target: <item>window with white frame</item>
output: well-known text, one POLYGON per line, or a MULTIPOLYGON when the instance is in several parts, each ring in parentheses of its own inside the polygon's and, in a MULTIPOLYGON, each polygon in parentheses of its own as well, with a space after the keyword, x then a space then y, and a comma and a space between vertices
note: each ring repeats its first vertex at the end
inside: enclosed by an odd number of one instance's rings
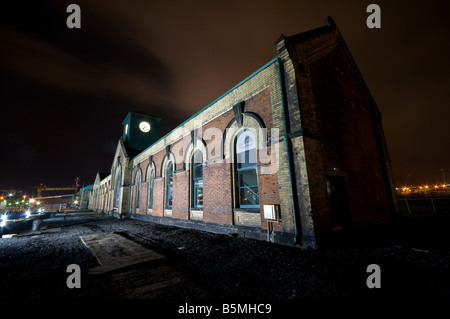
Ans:
POLYGON ((236 188, 237 206, 243 208, 259 208, 259 192, 258 185, 257 162, 257 155, 255 135, 249 130, 245 130, 237 136, 235 144, 235 156, 236 188))
POLYGON ((148 208, 150 208, 150 210, 153 206, 153 195, 154 177, 154 173, 155 175, 154 169, 151 169, 151 171, 149 175, 149 191, 148 204, 148 208))
POLYGON ((192 156, 191 167, 191 172, 192 206, 194 208, 203 208, 203 154, 201 150, 196 150, 192 156))
POLYGON ((136 175, 136 179, 135 184, 137 188, 136 191, 136 209, 138 209, 140 204, 140 193, 142 178, 140 170, 139 170, 136 175))
POLYGON ((174 170, 173 163, 174 162, 170 161, 167 166, 166 175, 166 197, 165 208, 169 208, 168 209, 172 208, 173 198, 173 178, 174 170))
POLYGON ((115 192, 115 196, 114 207, 116 207, 117 208, 119 204, 119 199, 121 179, 121 168, 120 165, 116 171, 116 175, 115 192))

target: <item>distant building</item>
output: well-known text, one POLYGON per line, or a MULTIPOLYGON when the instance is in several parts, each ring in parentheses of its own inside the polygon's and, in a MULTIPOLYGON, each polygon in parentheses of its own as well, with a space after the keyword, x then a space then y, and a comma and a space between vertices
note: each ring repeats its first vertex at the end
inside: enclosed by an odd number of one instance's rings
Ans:
POLYGON ((76 197, 72 194, 68 194, 70 195, 59 195, 40 197, 36 197, 35 199, 40 202, 40 205, 46 210, 62 210, 66 209, 75 208, 77 204, 74 204, 75 198, 76 197))
POLYGON ((98 172, 95 179, 94 183, 90 192, 90 197, 88 205, 88 208, 101 211, 106 211, 110 209, 108 201, 111 184, 110 186, 110 174, 106 173, 102 173, 98 172))
MULTIPOLYGON (((79 208, 82 209, 86 209, 90 207, 89 205, 89 201, 91 197, 94 198, 93 193, 92 195, 93 185, 88 185, 83 187, 82 187, 79 192, 80 202, 79 208)), ((97 206, 94 208, 97 209, 97 206)))
POLYGON ((97 174, 89 206, 94 209, 110 213, 121 218, 134 218, 159 223, 220 233, 236 233, 241 235, 285 244, 317 247, 321 240, 333 232, 386 223, 396 214, 396 197, 389 158, 382 127, 381 114, 334 22, 329 18, 326 26, 292 36, 281 36, 275 43, 278 55, 259 69, 163 137, 157 138, 159 119, 137 112, 129 113, 123 123, 123 134, 117 145, 109 176, 104 177, 97 174))

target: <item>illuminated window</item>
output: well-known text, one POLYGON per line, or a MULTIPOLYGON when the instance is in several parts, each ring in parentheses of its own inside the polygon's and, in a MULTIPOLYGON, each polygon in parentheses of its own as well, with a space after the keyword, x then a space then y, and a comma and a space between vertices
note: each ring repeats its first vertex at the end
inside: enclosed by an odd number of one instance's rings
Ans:
POLYGON ((246 130, 240 133, 236 139, 235 149, 236 157, 235 165, 236 169, 236 185, 237 205, 242 208, 259 208, 259 197, 258 182, 257 169, 256 142, 254 134, 250 130, 246 130))
POLYGON ((152 169, 150 173, 149 180, 149 193, 148 208, 152 208, 153 197, 153 193, 154 177, 154 170, 152 169))
POLYGON ((137 174, 136 179, 137 190, 136 191, 136 209, 140 208, 139 207, 140 201, 140 194, 141 184, 142 178, 141 180, 141 175, 140 170, 137 174))
POLYGON ((203 155, 201 151, 197 150, 194 154, 192 158, 191 170, 192 174, 191 173, 192 181, 191 179, 192 195, 192 207, 199 208, 203 207, 203 155))
POLYGON ((115 198, 114 207, 116 207, 117 208, 119 204, 120 184, 121 182, 121 169, 119 166, 116 172, 117 172, 115 187, 115 198))
POLYGON ((165 207, 168 208, 172 208, 173 196, 173 163, 171 162, 169 162, 167 167, 166 180, 166 200, 165 207))

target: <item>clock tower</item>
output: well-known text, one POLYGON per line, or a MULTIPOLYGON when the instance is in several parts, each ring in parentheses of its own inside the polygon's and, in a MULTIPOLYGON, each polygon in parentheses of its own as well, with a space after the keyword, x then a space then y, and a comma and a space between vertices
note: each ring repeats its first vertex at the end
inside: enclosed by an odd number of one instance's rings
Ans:
POLYGON ((145 149, 151 145, 158 140, 158 135, 159 123, 160 119, 147 114, 134 112, 129 112, 123 122, 123 133, 122 138, 125 145, 132 148, 140 151, 145 149))

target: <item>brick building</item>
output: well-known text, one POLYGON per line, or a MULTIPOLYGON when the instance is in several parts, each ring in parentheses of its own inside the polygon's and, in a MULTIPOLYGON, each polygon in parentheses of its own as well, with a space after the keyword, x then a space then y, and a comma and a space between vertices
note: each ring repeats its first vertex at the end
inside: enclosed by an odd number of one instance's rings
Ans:
POLYGON ((106 176, 97 175, 90 200, 91 208, 113 214, 121 218, 128 217, 160 223, 221 233, 230 233, 287 244, 316 247, 318 242, 332 232, 382 224, 393 218, 396 212, 396 197, 388 153, 383 133, 381 115, 340 33, 332 19, 328 17, 326 26, 292 36, 282 36, 275 42, 277 53, 276 57, 163 137, 157 138, 159 119, 143 113, 129 113, 123 123, 123 134, 118 143, 110 173, 106 176))

